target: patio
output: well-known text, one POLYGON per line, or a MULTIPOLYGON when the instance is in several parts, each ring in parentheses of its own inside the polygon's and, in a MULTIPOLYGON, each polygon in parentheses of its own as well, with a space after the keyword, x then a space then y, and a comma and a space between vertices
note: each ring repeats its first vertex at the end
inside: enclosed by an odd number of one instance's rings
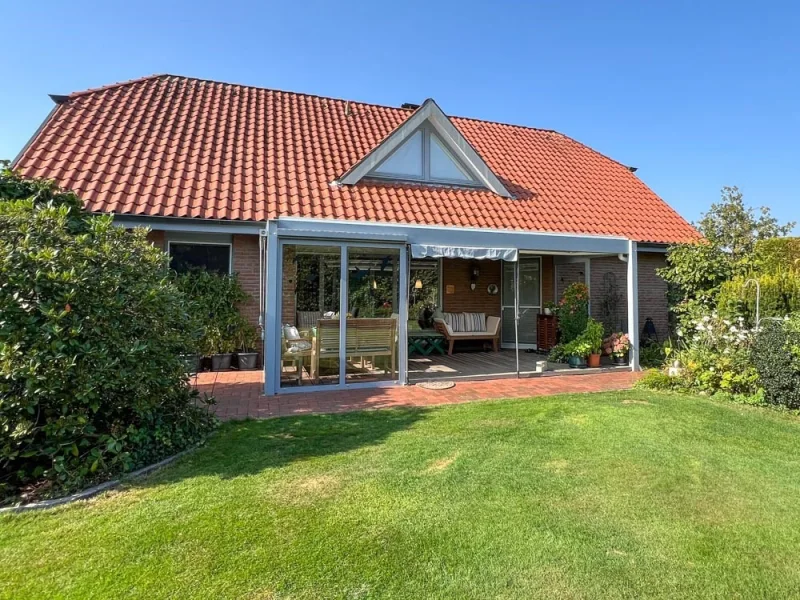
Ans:
MULTIPOLYGON (((415 354, 408 357, 408 378, 411 383, 436 380, 471 381, 495 379, 517 378, 515 350, 502 350, 498 352, 458 352, 451 355, 443 355, 433 354, 426 356, 415 354)), ((572 369, 566 364, 548 361, 545 354, 519 350, 520 376, 525 377, 590 375, 608 371, 630 370, 629 366, 614 366, 607 357, 602 357, 601 369, 572 369), (543 373, 536 373, 536 362, 547 361, 547 371, 543 373)))
POLYGON ((628 370, 593 370, 574 371, 570 374, 558 373, 544 377, 539 376, 520 379, 510 378, 487 381, 460 381, 452 388, 444 390, 429 390, 415 385, 379 388, 367 388, 270 396, 263 396, 263 371, 204 372, 197 375, 192 382, 199 392, 215 396, 217 403, 213 409, 222 420, 253 418, 257 419, 316 413, 330 413, 403 407, 424 407, 492 399, 506 399, 572 393, 586 393, 630 389, 642 374, 628 370))

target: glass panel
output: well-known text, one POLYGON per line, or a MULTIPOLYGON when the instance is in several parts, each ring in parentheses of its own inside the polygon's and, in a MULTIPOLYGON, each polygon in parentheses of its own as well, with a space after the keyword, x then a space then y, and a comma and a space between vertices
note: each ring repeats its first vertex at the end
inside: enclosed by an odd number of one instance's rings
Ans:
MULTIPOLYGON (((524 345, 536 345, 536 316, 539 312, 540 306, 540 289, 541 263, 539 257, 521 256, 519 266, 519 306, 520 318, 518 326, 519 330, 519 344, 524 345)), ((504 344, 514 344, 515 337, 514 324, 514 263, 504 262, 503 267, 503 288, 502 293, 503 315, 501 336, 504 344)))
POLYGON ((422 131, 417 131, 388 157, 383 163, 373 171, 378 174, 405 176, 419 178, 423 177, 422 156, 422 131))
POLYGON ((310 385, 331 385, 339 383, 339 334, 341 251, 339 247, 284 244, 282 257, 281 306, 281 354, 280 387, 290 387, 310 385))
POLYGON ((348 247, 348 292, 346 383, 394 380, 398 378, 399 282, 400 249, 348 247))
POLYGON ((514 263, 504 261, 503 265, 502 290, 502 302, 503 306, 509 306, 513 307, 515 303, 514 298, 515 291, 514 288, 514 263))
POLYGON ((204 269, 214 272, 227 274, 230 270, 230 246, 221 244, 204 244, 176 243, 170 242, 169 247, 171 260, 170 265, 172 269, 179 273, 184 273, 193 269, 204 269))
POLYGON ((433 315, 439 303, 439 261, 434 259, 411 260, 409 287, 408 330, 433 329, 433 315))
POLYGON ((520 277, 520 298, 519 302, 520 306, 531 307, 540 307, 540 261, 538 257, 520 257, 520 263, 519 267, 520 277))
POLYGON ((431 133, 429 137, 430 175, 431 179, 446 180, 465 182, 469 182, 473 180, 467 173, 455 160, 450 154, 436 135, 431 133))

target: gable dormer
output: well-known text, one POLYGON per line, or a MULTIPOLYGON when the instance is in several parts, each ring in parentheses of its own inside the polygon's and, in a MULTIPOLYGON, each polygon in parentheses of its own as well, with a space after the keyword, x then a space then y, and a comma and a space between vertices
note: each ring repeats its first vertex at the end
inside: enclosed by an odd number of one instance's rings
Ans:
POLYGON ((336 183, 352 186, 363 179, 373 179, 470 187, 485 188, 510 199, 511 195, 499 179, 433 100, 429 99, 382 142, 342 176, 336 183))

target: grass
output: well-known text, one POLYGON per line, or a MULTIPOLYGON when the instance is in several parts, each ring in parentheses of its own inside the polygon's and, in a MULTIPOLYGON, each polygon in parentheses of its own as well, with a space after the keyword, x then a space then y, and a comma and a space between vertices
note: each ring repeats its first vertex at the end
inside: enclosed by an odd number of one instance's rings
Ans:
POLYGON ((528 598, 789 598, 800 591, 800 450, 800 419, 794 416, 707 400, 641 391, 476 403, 425 410, 398 410, 228 423, 208 446, 146 480, 95 500, 55 510, 0 517, 0 597, 7 598, 528 598))

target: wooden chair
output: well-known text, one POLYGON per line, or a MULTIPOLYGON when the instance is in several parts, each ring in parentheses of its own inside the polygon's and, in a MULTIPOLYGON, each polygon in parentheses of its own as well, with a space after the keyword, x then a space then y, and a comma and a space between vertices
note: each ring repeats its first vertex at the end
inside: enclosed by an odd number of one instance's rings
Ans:
POLYGON ((312 366, 310 375, 312 379, 316 379, 316 373, 313 367, 313 340, 306 337, 302 337, 292 340, 287 340, 281 327, 281 344, 282 348, 281 355, 281 365, 283 366, 285 362, 289 362, 294 365, 297 375, 297 382, 300 386, 302 377, 302 371, 305 364, 305 359, 310 357, 312 366), (290 351, 293 342, 298 342, 300 341, 309 342, 309 348, 305 350, 294 351, 290 351))
POLYGON ((305 331, 309 330, 316 326, 318 320, 322 318, 322 311, 297 311, 296 316, 296 321, 298 329, 305 331))
POLYGON ((434 319, 434 329, 446 337, 448 344, 448 355, 452 355, 455 341, 478 341, 483 340, 492 342, 493 350, 496 353, 499 349, 499 345, 500 325, 501 321, 499 317, 490 316, 486 318, 486 331, 458 332, 453 331, 444 319, 438 318, 434 319))
MULTIPOLYGON (((374 367, 375 356, 389 356, 392 378, 396 378, 397 370, 397 318, 351 318, 347 320, 346 333, 346 345, 345 350, 346 360, 350 360, 356 356, 361 357, 362 365, 365 358, 369 357, 374 367)), ((312 356, 312 370, 317 376, 318 382, 319 360, 327 358, 338 358, 340 346, 339 329, 340 319, 320 319, 317 323, 316 334, 312 356)))

